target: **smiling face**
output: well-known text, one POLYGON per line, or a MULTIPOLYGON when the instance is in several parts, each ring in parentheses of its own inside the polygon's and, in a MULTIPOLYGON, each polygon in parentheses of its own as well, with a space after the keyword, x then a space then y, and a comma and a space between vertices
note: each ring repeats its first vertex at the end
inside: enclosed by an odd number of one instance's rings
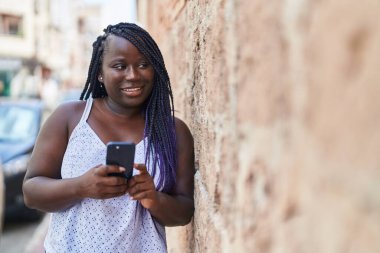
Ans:
POLYGON ((101 72, 98 80, 103 83, 107 92, 109 99, 116 105, 127 108, 132 107, 141 107, 145 101, 149 96, 153 88, 154 76, 154 71, 153 67, 140 51, 129 41, 121 37, 110 35, 106 42, 103 58, 101 72))

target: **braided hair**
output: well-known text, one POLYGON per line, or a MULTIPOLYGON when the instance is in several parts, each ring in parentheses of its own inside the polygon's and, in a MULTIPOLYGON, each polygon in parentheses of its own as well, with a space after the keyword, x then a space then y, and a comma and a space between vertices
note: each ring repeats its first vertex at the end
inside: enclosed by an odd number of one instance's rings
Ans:
POLYGON ((91 96, 94 98, 100 98, 108 96, 103 84, 99 82, 98 78, 102 65, 104 54, 104 50, 107 45, 107 39, 109 35, 113 35, 124 38, 133 44, 147 59, 153 67, 154 71, 154 83, 152 91, 145 104, 144 109, 145 124, 144 133, 144 142, 147 148, 145 163, 153 162, 152 175, 156 175, 156 166, 160 170, 157 188, 166 192, 170 191, 175 182, 176 174, 176 143, 173 96, 169 77, 164 62, 162 55, 157 45, 148 32, 135 24, 131 23, 119 23, 115 25, 110 25, 104 30, 104 34, 98 37, 93 44, 93 50, 87 78, 85 85, 80 97, 81 100, 86 100, 91 96))

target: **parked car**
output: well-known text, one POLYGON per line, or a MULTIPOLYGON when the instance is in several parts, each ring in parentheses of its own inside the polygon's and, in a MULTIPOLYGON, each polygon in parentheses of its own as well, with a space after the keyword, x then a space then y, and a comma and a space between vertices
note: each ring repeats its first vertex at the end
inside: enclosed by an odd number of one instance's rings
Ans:
POLYGON ((19 218, 36 219, 41 217, 42 213, 36 210, 30 209, 26 207, 23 200, 22 185, 28 163, 41 125, 43 114, 43 103, 39 100, 16 100, 0 100, 0 160, 2 164, 2 169, 5 185, 5 211, 4 213, 5 219, 15 217, 19 218))
POLYGON ((61 91, 60 96, 60 103, 66 102, 69 101, 75 101, 79 100, 80 97, 82 92, 82 89, 76 88, 72 88, 65 90, 61 91))
POLYGON ((0 239, 1 237, 1 236, 3 228, 3 216, 4 212, 5 194, 5 187, 3 178, 2 165, 0 162, 0 239))

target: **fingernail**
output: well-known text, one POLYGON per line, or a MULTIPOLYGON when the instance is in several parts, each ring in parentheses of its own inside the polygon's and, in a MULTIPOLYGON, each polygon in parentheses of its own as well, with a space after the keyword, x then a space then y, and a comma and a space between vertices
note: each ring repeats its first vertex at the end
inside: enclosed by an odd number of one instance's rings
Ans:
POLYGON ((123 167, 119 167, 119 169, 122 173, 123 172, 127 170, 123 167))

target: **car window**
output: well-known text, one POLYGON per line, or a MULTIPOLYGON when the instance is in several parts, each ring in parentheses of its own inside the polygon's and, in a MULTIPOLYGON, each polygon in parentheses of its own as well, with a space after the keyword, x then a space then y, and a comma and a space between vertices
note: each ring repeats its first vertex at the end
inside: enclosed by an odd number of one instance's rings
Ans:
POLYGON ((23 140, 30 139, 35 137, 38 130, 38 114, 34 110, 22 107, 14 106, 0 106, 0 140, 4 141, 18 141, 23 140))

